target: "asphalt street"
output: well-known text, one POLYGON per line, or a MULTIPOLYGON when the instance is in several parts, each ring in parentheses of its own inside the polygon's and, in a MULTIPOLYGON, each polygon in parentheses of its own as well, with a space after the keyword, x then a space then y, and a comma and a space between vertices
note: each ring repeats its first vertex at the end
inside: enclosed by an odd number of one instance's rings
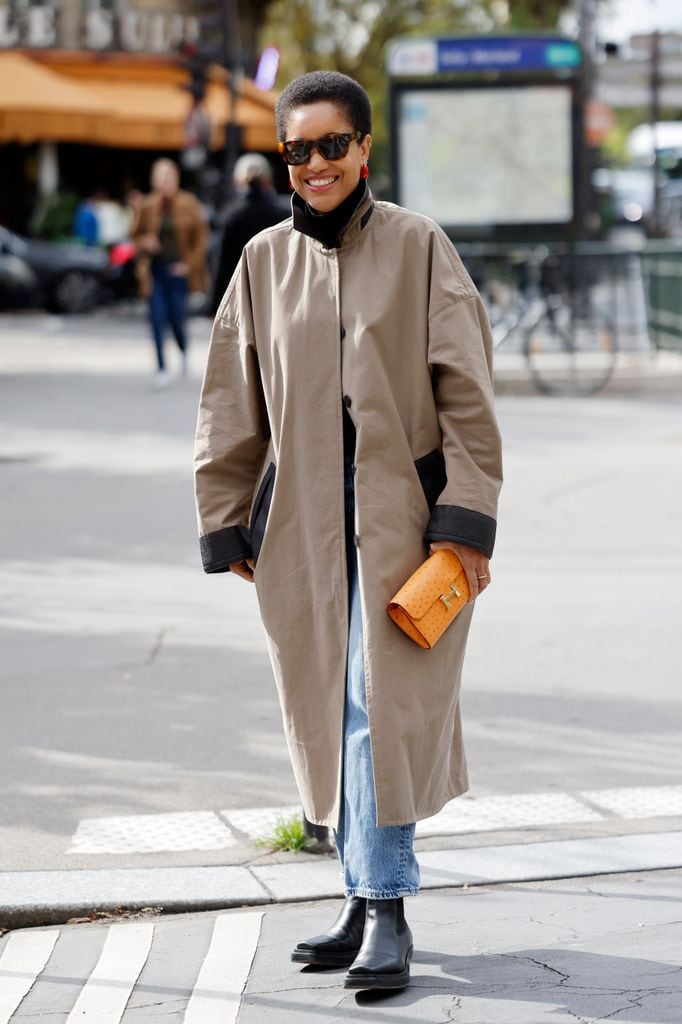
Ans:
MULTIPOLYGON (((65 853, 80 821, 93 818, 297 804, 253 589, 237 578, 201 574, 191 480, 192 437, 209 324, 200 318, 192 322, 191 375, 162 393, 151 390, 152 352, 143 321, 100 314, 73 320, 37 316, 3 317, 0 327, 0 639, 3 713, 0 717, 0 871, 63 867, 222 864, 232 855, 223 849, 101 858, 65 853)), ((492 585, 476 611, 465 674, 463 712, 474 797, 678 785, 682 769, 681 622, 682 368, 673 361, 664 380, 619 382, 591 399, 544 399, 500 375, 499 415, 505 441, 506 475, 492 585)))
POLYGON ((16 1024, 70 1024, 86 1020, 105 1024, 235 1024, 318 1024, 322 1021, 387 1024, 596 1024, 612 1019, 624 1024, 679 1024, 682 1001, 682 969, 680 965, 682 873, 665 871, 642 874, 441 890, 405 902, 415 944, 409 988, 388 993, 343 990, 344 970, 303 967, 289 961, 295 943, 326 930, 340 906, 331 900, 211 913, 160 916, 151 911, 136 918, 66 924, 58 928, 15 930, 0 940, 0 1019, 16 1024))

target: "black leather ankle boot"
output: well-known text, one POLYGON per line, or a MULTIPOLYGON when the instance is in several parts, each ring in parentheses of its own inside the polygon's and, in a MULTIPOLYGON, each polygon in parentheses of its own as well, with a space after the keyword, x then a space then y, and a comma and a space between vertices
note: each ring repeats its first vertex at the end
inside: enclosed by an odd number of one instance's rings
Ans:
POLYGON ((413 947, 412 935, 404 916, 403 899, 367 899, 366 919, 362 942, 359 952, 345 978, 344 988, 382 989, 403 988, 409 984, 410 976, 409 966, 413 947))
POLYGON ((291 961, 298 963, 335 967, 346 967, 353 963, 362 943, 366 912, 367 901, 364 897, 351 896, 346 899, 339 916, 328 932, 298 944, 291 955, 291 961))

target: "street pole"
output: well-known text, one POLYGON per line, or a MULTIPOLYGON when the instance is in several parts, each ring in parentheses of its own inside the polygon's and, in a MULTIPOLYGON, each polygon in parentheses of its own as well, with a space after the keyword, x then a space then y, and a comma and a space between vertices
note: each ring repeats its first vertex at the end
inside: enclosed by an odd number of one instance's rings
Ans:
POLYGON ((228 70, 228 117, 225 129, 225 143, 223 165, 222 197, 223 203, 231 197, 234 191, 233 174, 239 150, 239 134, 236 122, 236 106, 239 95, 239 86, 242 73, 241 62, 241 44, 239 18, 236 0, 222 0, 222 12, 223 66, 228 70))
POLYGON ((657 125, 660 120, 660 87, 661 83, 660 62, 660 33, 658 29, 653 29, 651 42, 650 77, 650 118, 652 138, 653 156, 652 170, 653 180, 652 235, 659 238, 661 234, 661 203, 658 160, 657 135, 657 125))
POLYGON ((576 197, 576 219, 578 239, 584 239, 587 235, 588 208, 591 189, 591 166, 585 136, 585 128, 588 105, 592 97, 594 88, 594 54, 596 34, 596 0, 580 0, 579 15, 579 40, 582 57, 580 80, 580 102, 582 110, 581 125, 582 136, 579 141, 578 166, 578 193, 576 197))

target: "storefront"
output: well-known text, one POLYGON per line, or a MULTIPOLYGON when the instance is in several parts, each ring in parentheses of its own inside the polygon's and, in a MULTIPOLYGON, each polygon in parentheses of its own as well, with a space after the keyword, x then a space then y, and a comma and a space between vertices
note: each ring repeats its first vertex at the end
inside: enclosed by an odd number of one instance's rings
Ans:
MULTIPOLYGON (((0 8, 0 222, 24 231, 27 217, 39 197, 63 190, 83 196, 100 189, 120 198, 128 188, 147 188, 149 167, 158 154, 180 157, 187 144, 187 128, 193 102, 188 90, 189 74, 177 53, 177 45, 195 32, 192 20, 166 3, 166 10, 144 11, 129 9, 118 23, 103 5, 83 4, 78 38, 88 45, 78 50, 55 47, 59 40, 51 5, 16 4, 0 8)), ((226 129, 231 122, 237 126, 240 148, 274 154, 276 143, 274 124, 275 93, 258 90, 248 78, 241 79, 233 107, 225 69, 211 67, 202 111, 207 116, 209 161, 220 167, 226 129)), ((188 184, 196 183, 195 171, 187 174, 188 184)))

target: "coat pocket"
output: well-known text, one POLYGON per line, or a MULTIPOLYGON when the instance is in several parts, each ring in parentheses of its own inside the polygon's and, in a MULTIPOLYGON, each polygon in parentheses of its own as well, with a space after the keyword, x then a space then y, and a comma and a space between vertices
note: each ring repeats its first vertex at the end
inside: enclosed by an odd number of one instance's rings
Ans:
POLYGON ((255 564, 258 557, 264 538, 271 501, 275 478, 276 468, 274 463, 270 463, 266 472, 262 479, 253 504, 250 521, 250 533, 252 556, 255 564))
POLYGON ((435 449, 414 462, 430 512, 432 510, 446 485, 447 481, 444 458, 441 449, 435 449))

